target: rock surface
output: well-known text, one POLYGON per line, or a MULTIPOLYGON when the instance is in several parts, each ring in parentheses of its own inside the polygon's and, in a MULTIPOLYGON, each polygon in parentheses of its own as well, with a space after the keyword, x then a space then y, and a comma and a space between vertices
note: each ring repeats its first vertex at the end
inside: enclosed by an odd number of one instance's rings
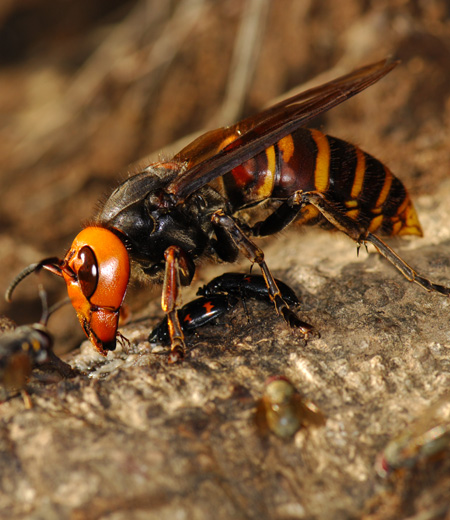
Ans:
MULTIPOLYGON (((357 255, 355 245, 346 237, 311 228, 294 229, 262 243, 273 275, 289 284, 301 297, 300 316, 320 330, 321 337, 304 342, 264 302, 238 306, 214 326, 205 327, 189 340, 189 354, 181 365, 168 365, 165 349, 152 349, 145 339, 161 314, 156 290, 146 309, 138 306, 138 295, 129 294, 134 317, 148 318, 121 329, 130 342, 102 359, 86 341, 66 359, 85 375, 49 384, 33 380, 28 387, 34 407, 28 411, 19 395, 0 405, 0 517, 12 519, 135 520, 145 519, 349 519, 448 518, 450 451, 382 481, 374 470, 377 452, 450 387, 450 354, 449 299, 407 282, 394 268, 371 250, 357 255), (286 375, 301 394, 316 404, 327 419, 323 427, 301 429, 291 440, 260 433, 254 415, 268 376, 286 375)), ((411 189, 426 237, 420 239, 389 240, 389 244, 412 266, 438 283, 450 285, 450 199, 448 126, 450 121, 448 4, 436 1, 413 6, 401 1, 362 8, 359 1, 320 4, 277 2, 270 15, 261 63, 255 74, 253 106, 282 92, 276 88, 292 86, 287 79, 295 68, 310 76, 333 66, 326 79, 391 53, 403 59, 402 65, 378 85, 326 116, 328 132, 356 142, 386 162, 411 189)), ((240 2, 230 2, 226 16, 214 3, 207 2, 202 26, 194 25, 190 44, 202 49, 197 55, 176 54, 183 68, 174 57, 160 80, 166 89, 152 83, 150 93, 159 96, 151 114, 160 125, 147 140, 145 110, 150 106, 143 81, 156 69, 141 69, 132 60, 105 77, 89 101, 66 123, 61 112, 32 112, 23 113, 9 114, 15 132, 4 133, 0 151, 15 180, 3 175, 4 203, 1 209, 2 287, 23 265, 63 251, 101 192, 111 185, 111 172, 153 149, 178 136, 169 132, 169 118, 179 133, 193 130, 177 114, 201 112, 204 79, 210 90, 222 82, 221 41, 232 41, 242 13, 240 2), (188 107, 180 94, 181 82, 189 91, 188 107), (124 85, 130 76, 138 87, 126 91, 124 85), (197 77, 208 63, 208 78, 197 77), (47 131, 59 114, 57 130, 47 131), (120 110, 117 98, 129 94, 120 110), (191 98, 198 86, 200 99, 191 98), (22 149, 14 139, 23 136, 22 149)), ((47 79, 60 72, 56 53, 40 83, 31 66, 22 73, 37 100, 51 87, 57 100, 62 84, 47 79)), ((188 302, 199 285, 228 270, 247 271, 248 263, 204 267, 183 298, 188 302)), ((33 284, 19 291, 13 319, 31 320, 27 310, 38 298, 33 284)), ((58 313, 49 324, 59 335, 59 352, 73 341, 70 325, 58 313)), ((80 84, 59 101, 69 112, 80 84)), ((95 39, 81 39, 85 53, 95 39)), ((104 48, 121 42, 117 32, 104 48)), ((8 96, 19 92, 11 82, 8 96)), ((2 78, 15 76, 3 67, 2 78)))

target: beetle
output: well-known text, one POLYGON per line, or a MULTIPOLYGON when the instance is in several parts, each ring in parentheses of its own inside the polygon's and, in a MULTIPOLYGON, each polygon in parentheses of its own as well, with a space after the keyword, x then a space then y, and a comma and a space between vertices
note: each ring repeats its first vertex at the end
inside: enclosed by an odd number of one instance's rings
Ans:
POLYGON ((361 68, 322 85, 300 93, 230 127, 209 131, 192 142, 170 160, 153 163, 127 179, 114 190, 90 225, 79 233, 63 259, 52 257, 28 267, 12 283, 6 295, 9 299, 15 286, 30 272, 43 268, 63 278, 83 329, 98 351, 105 355, 116 346, 119 313, 132 272, 151 283, 162 283, 162 308, 167 316, 171 345, 170 363, 184 358, 185 342, 177 312, 181 302, 181 287, 191 284, 197 265, 204 260, 234 262, 240 253, 259 265, 276 312, 307 339, 314 331, 313 327, 299 318, 284 299, 264 259, 264 254, 252 238, 277 233, 293 222, 304 224, 318 223, 344 232, 359 245, 370 243, 408 279, 428 290, 450 295, 450 289, 432 282, 419 274, 396 254, 375 232, 386 235, 423 235, 413 204, 402 182, 382 163, 356 146, 303 126, 311 119, 339 104, 372 85, 392 70, 398 62, 388 59, 361 68), (264 219, 251 226, 239 218, 239 213, 250 215, 263 204, 272 212, 264 219))
MULTIPOLYGON (((250 298, 270 302, 270 296, 263 276, 250 274, 236 273, 225 273, 212 280, 204 286, 198 289, 197 294, 202 296, 185 304, 178 312, 178 318, 184 334, 191 334, 201 327, 214 322, 235 306, 240 299, 245 304, 246 300, 250 298)), ((164 318, 153 330, 150 334, 148 340, 152 344, 170 343, 170 337, 167 318, 164 318)), ((300 303, 294 291, 288 286, 279 280, 275 280, 284 300, 291 306, 295 306, 300 303)))
MULTIPOLYGON (((217 295, 204 296, 195 299, 189 302, 179 309, 177 313, 184 336, 191 334, 201 327, 212 323, 231 309, 237 304, 238 299, 226 294, 215 294, 217 295)), ((149 344, 170 344, 170 335, 167 316, 152 330, 148 338, 149 344)))
POLYGON ((34 368, 39 367, 46 367, 56 370, 62 377, 67 378, 72 376, 76 373, 70 366, 59 358, 53 351, 53 337, 46 325, 50 315, 61 304, 57 304, 48 310, 46 293, 40 285, 39 290, 43 310, 40 321, 33 324, 19 326, 0 335, 0 385, 7 389, 21 389, 25 403, 29 407, 30 403, 24 388, 34 368))
MULTIPOLYGON (((268 289, 264 277, 259 275, 230 272, 216 277, 198 290, 196 295, 209 296, 220 294, 225 294, 241 298, 245 303, 245 300, 251 298, 263 301, 270 300, 268 289)), ((284 301, 291 306, 298 306, 300 302, 296 294, 288 285, 277 279, 275 281, 284 301)))

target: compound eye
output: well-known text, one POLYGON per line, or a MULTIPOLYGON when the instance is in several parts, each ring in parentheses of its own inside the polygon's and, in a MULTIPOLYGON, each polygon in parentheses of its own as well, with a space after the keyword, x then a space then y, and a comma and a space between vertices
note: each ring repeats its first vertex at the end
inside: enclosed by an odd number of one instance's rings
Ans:
POLYGON ((77 274, 80 287, 85 297, 89 300, 96 290, 98 282, 98 266, 95 254, 89 246, 83 246, 78 253, 78 258, 82 261, 77 274))

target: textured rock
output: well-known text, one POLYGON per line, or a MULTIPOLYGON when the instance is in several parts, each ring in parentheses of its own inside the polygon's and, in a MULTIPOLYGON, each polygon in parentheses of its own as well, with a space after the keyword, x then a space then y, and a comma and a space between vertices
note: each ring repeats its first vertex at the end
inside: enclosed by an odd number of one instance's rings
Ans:
MULTIPOLYGON (((132 317, 148 317, 121 330, 132 342, 103 358, 86 342, 67 360, 86 375, 54 383, 31 381, 29 388, 34 407, 28 411, 19 395, 0 405, 0 517, 12 519, 229 519, 350 519, 445 518, 449 501, 449 452, 396 475, 387 483, 381 481, 374 470, 376 455, 387 443, 450 387, 449 299, 411 284, 377 254, 366 254, 345 237, 313 228, 289 231, 262 243, 273 275, 291 285, 301 297, 300 316, 318 329, 322 336, 307 343, 291 332, 265 303, 250 303, 248 318, 241 304, 215 326, 205 327, 189 340, 189 355, 181 365, 168 366, 165 349, 151 349, 144 339, 161 314, 157 292, 145 296, 146 307, 132 317), (327 419, 323 427, 304 428, 288 441, 260 433, 253 420, 268 375, 288 376, 298 391, 317 405, 327 419)), ((48 23, 48 41, 53 42, 52 62, 42 39, 30 46, 40 55, 22 63, 21 73, 2 67, 1 99, 12 100, 8 124, 0 126, 0 152, 3 162, 0 250, 2 287, 24 265, 64 251, 101 192, 111 185, 117 169, 163 143, 205 124, 214 112, 213 95, 221 98, 243 3, 231 2, 206 4, 202 24, 193 25, 172 55, 164 35, 181 26, 168 19, 167 32, 159 29, 165 14, 157 10, 161 2, 152 2, 155 19, 124 17, 124 31, 115 26, 103 51, 115 56, 132 55, 112 71, 102 66, 117 62, 95 46, 108 29, 73 32, 73 47, 48 23)), ((356 0, 318 3, 273 1, 247 106, 255 108, 287 86, 334 66, 327 79, 392 53, 402 59, 402 65, 380 83, 317 121, 333 134, 354 141, 387 163, 412 191, 426 237, 388 242, 413 266, 439 283, 450 284, 450 184, 448 180, 449 64, 448 8, 445 1, 362 4, 356 0)), ((35 315, 41 312, 34 284, 19 288, 13 308, 3 306, 0 312, 30 322, 29 308, 37 301, 35 315)), ((66 309, 51 319, 49 327, 59 334, 59 352, 77 341, 65 317, 66 309)), ((204 267, 183 299, 193 298, 196 288, 227 269, 248 270, 245 261, 241 265, 204 267)), ((52 301, 56 298, 58 284, 46 280, 52 301)), ((135 308, 138 296, 130 294, 129 303, 135 308)))
MULTIPOLYGON (((449 300, 410 284, 375 254, 356 256, 353 244, 344 237, 312 230, 286 234, 266 247, 267 259, 277 276, 289 282, 299 293, 304 303, 301 314, 321 331, 321 338, 305 342, 288 330, 267 304, 251 304, 248 321, 241 305, 219 324, 203 328, 189 343, 189 357, 180 365, 168 366, 165 351, 152 353, 145 340, 149 325, 145 322, 122 330, 133 344, 101 358, 86 341, 70 362, 88 375, 50 385, 32 384, 34 408, 26 411, 20 398, 4 403, 1 410, 3 471, 0 498, 0 509, 14 519, 29 513, 34 518, 144 518, 151 513, 156 518, 341 518, 356 515, 379 484, 374 469, 375 455, 390 438, 438 397, 450 384, 448 312, 449 300), (268 375, 284 375, 322 410, 327 419, 324 427, 300 430, 289 442, 259 434, 253 418, 268 375)), ((396 246, 406 259, 437 280, 444 280, 449 270, 449 240, 433 245, 434 233, 450 215, 439 199, 426 220, 433 224, 427 238, 396 246)), ((440 191, 443 199, 449 196, 450 184, 440 191)))

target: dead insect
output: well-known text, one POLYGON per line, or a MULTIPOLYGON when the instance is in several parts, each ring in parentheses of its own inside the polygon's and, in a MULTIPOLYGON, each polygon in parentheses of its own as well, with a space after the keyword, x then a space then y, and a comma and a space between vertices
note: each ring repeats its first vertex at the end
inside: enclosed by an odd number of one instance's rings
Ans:
MULTIPOLYGON (((263 276, 239 273, 225 273, 213 279, 213 280, 198 290, 197 294, 203 296, 185 304, 178 312, 178 317, 184 334, 187 335, 192 333, 202 326, 213 323, 218 318, 223 315, 235 306, 240 299, 246 305, 246 299, 256 299, 270 302, 270 296, 263 276)), ((152 344, 165 344, 170 343, 170 337, 167 316, 154 329, 150 334, 148 340, 152 344)), ((290 305, 298 305, 299 301, 293 290, 282 282, 276 279, 277 284, 285 301, 290 305)))
MULTIPOLYGON (((219 294, 206 297, 201 297, 193 300, 184 305, 178 312, 178 318, 184 334, 187 335, 191 334, 201 327, 212 323, 218 318, 230 310, 238 301, 238 299, 224 294, 219 294)), ((170 336, 167 316, 153 329, 148 338, 150 344, 170 344, 170 336)))
MULTIPOLYGON (((228 294, 239 298, 244 301, 251 298, 266 301, 270 301, 270 297, 266 282, 262 275, 258 275, 238 273, 225 273, 210 281, 209 283, 198 289, 197 295, 209 296, 220 294, 228 294)), ((298 306, 300 302, 296 294, 288 285, 277 279, 274 279, 277 285, 285 302, 291 306, 298 306)))
POLYGON ((240 252, 259 265, 276 311, 291 327, 296 328, 307 338, 314 328, 298 318, 284 299, 264 259, 264 253, 250 237, 270 235, 280 231, 294 221, 303 224, 321 223, 344 232, 359 244, 371 243, 410 281, 414 281, 426 289, 449 295, 450 290, 419 275, 374 233, 388 235, 423 235, 414 207, 403 184, 382 163, 352 144, 303 127, 307 122, 377 82, 397 65, 396 61, 385 60, 356 70, 323 85, 298 94, 232 126, 211 131, 196 139, 169 161, 154 163, 122 183, 110 196, 91 225, 78 234, 64 259, 50 258, 28 267, 13 281, 5 296, 10 299, 14 287, 29 273, 42 267, 65 279, 69 295, 85 333, 102 355, 115 349, 119 314, 128 284, 131 268, 150 282, 162 283, 162 307, 167 316, 171 345, 170 362, 183 358, 185 351, 184 335, 177 312, 181 304, 181 286, 191 284, 197 264, 204 259, 234 262, 240 252), (262 203, 269 206, 272 212, 266 219, 250 226, 239 220, 238 213, 244 211, 251 217, 252 209, 262 203))
POLYGON ((313 403, 303 398, 296 390, 290 381, 286 378, 282 376, 274 376, 267 380, 264 394, 257 408, 256 417, 256 422, 260 430, 264 433, 269 430, 279 437, 284 438, 292 437, 301 427, 316 426, 321 426, 325 424, 325 417, 313 403))
POLYGON ((375 466, 377 472, 383 479, 395 471, 404 468, 412 468, 420 461, 439 454, 450 447, 450 394, 446 394, 433 404, 421 415, 409 425, 398 435, 392 439, 378 456, 375 466))
POLYGON ((49 317, 53 309, 48 309, 45 291, 40 287, 39 291, 43 308, 42 316, 38 323, 20 326, 11 331, 6 332, 0 335, 0 383, 6 390, 15 389, 21 389, 26 404, 29 402, 24 388, 34 368, 43 366, 58 371, 62 377, 70 377, 74 375, 73 369, 53 353, 53 338, 46 325, 49 317))

